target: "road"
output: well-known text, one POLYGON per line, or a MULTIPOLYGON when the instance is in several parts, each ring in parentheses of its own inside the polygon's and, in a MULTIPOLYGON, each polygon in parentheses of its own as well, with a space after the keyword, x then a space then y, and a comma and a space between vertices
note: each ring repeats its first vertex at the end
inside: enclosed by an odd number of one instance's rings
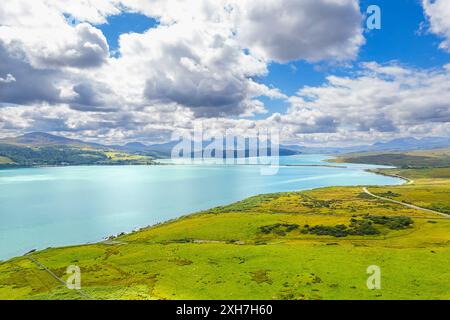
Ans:
POLYGON ((439 215, 445 217, 446 219, 450 219, 450 216, 444 213, 443 213, 429 209, 424 208, 410 204, 394 200, 376 195, 372 193, 365 187, 364 186, 363 190, 365 193, 371 196, 379 199, 382 200, 394 203, 408 207, 412 209, 420 210, 423 211, 439 215))

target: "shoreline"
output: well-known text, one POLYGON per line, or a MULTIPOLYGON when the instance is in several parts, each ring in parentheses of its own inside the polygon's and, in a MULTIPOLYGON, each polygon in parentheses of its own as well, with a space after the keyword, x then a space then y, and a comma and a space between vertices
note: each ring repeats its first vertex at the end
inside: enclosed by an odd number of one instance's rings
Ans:
POLYGON ((398 178, 403 180, 407 182, 404 185, 414 184, 414 180, 404 177, 400 175, 394 174, 385 173, 381 171, 379 170, 381 169, 367 169, 364 171, 380 175, 389 177, 398 178))
MULTIPOLYGON (((12 257, 5 260, 0 259, 0 263, 24 256, 32 252, 39 252, 47 249, 58 248, 68 248, 72 247, 85 246, 110 242, 116 240, 122 236, 133 234, 144 230, 163 225, 172 223, 185 218, 216 208, 217 207, 211 207, 211 208, 199 211, 188 213, 175 218, 140 227, 137 227, 130 231, 124 231, 111 235, 104 236, 99 240, 95 240, 87 242, 82 242, 78 244, 71 244, 59 246, 51 246, 41 249, 33 248, 27 251, 27 253, 12 257)), ((396 175, 382 173, 373 169, 366 169, 362 170, 373 174, 379 175, 405 180, 407 182, 401 185, 407 185, 411 180, 407 178, 396 175)), ((313 165, 297 165, 281 165, 284 167, 314 167, 339 168, 343 169, 348 168, 347 166, 319 165, 321 164, 313 165)), ((80 167, 84 166, 89 167, 96 165, 82 165, 78 166, 44 166, 49 168, 60 167, 80 167)), ((111 166, 155 166, 153 165, 109 165, 111 166)), ((307 190, 314 190, 320 188, 313 188, 307 190)), ((226 205, 230 205, 237 202, 233 202, 226 205)), ((331 187, 339 187, 338 185, 336 186, 328 186, 331 187)), ((36 169, 41 167, 32 167, 36 169)), ((302 191, 293 191, 297 193, 302 191)), ((247 198, 237 201, 238 202, 246 199, 247 198)), ((328 163, 328 160, 323 161, 328 163)), ((282 192, 274 192, 277 193, 284 193, 282 192)), ((100 165, 103 166, 109 166, 107 165, 100 165)), ((166 165, 163 162, 162 165, 166 165)), ((258 194, 257 196, 262 194, 258 194)))
POLYGON ((0 170, 23 169, 46 168, 57 168, 80 167, 95 167, 93 166, 105 167, 109 166, 113 167, 124 166, 149 166, 168 165, 170 164, 168 164, 157 162, 150 164, 112 164, 114 163, 106 164, 79 164, 77 165, 73 164, 63 165, 65 164, 49 165, 33 165, 29 166, 25 165, 0 165, 0 170))
MULTIPOLYGON (((87 245, 98 243, 103 243, 109 241, 113 241, 122 236, 127 235, 133 234, 144 230, 163 225, 172 223, 177 221, 181 219, 187 218, 206 211, 211 210, 218 207, 213 207, 208 209, 185 214, 176 218, 146 226, 137 228, 129 232, 121 232, 118 234, 104 237, 102 241, 97 242, 93 242, 82 244, 87 245)), ((407 182, 399 185, 405 185, 412 184, 414 181, 408 178, 393 174, 382 173, 373 169, 365 169, 363 171, 379 175, 401 179, 407 182)), ((283 165, 286 166, 311 167, 331 167, 335 168, 337 166, 317 165, 283 165)), ((299 192, 315 190, 319 189, 324 187, 315 188, 298 191, 292 191, 295 192, 299 192)), ((338 187, 357 187, 356 186, 329 186, 329 188, 338 187)), ((240 201, 247 199, 248 198, 244 198, 244 199, 224 205, 224 206, 231 205, 240 201)), ((276 192, 273 194, 281 194, 285 192, 276 192)), ((337 168, 347 168, 349 167, 343 166, 337 168)), ((254 197, 265 195, 263 194, 259 194, 254 197)), ((72 247, 75 245, 70 245, 66 247, 72 247)))
POLYGON ((349 168, 348 166, 338 165, 304 165, 289 164, 285 165, 281 165, 279 166, 292 167, 317 167, 334 168, 338 168, 345 169, 349 168))

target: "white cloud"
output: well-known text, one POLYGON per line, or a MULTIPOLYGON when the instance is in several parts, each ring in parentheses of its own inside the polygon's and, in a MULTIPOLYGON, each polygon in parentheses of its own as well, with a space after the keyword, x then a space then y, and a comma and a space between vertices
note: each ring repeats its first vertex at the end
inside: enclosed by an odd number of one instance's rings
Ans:
POLYGON ((17 0, 7 5, 0 5, 0 40, 13 56, 19 51, 25 54, 25 59, 34 67, 42 69, 47 68, 70 67, 81 68, 98 66, 105 62, 109 54, 109 47, 102 32, 86 22, 73 26, 68 24, 62 12, 55 8, 47 5, 42 1, 31 1, 17 0))
POLYGON ((229 35, 229 31, 223 29, 221 25, 213 22, 205 22, 200 24, 180 22, 173 25, 152 29, 143 35, 122 36, 120 43, 124 60, 137 63, 145 70, 142 74, 145 78, 145 96, 149 102, 176 103, 189 107, 199 115, 240 114, 244 113, 246 104, 251 98, 249 90, 251 76, 263 75, 266 71, 266 67, 264 63, 244 54, 237 43, 229 35))
POLYGON ((225 2, 201 2, 173 1, 155 2, 153 6, 146 7, 144 2, 124 2, 135 9, 157 17, 166 13, 165 23, 142 34, 133 33, 121 35, 119 43, 121 56, 117 59, 112 59, 109 65, 101 70, 101 76, 96 77, 108 80, 114 90, 136 104, 147 104, 174 103, 192 109, 197 116, 226 116, 231 115, 248 116, 265 111, 265 107, 254 98, 261 95, 269 95, 273 98, 285 98, 283 94, 275 89, 270 89, 262 85, 256 86, 251 77, 262 76, 267 73, 267 62, 245 53, 233 35, 232 21, 229 11, 222 6, 225 2), (116 78, 125 78, 127 82, 116 82, 116 78))
POLYGON ((9 83, 16 82, 16 80, 14 76, 9 73, 8 73, 5 78, 0 77, 0 83, 9 83))
POLYGON ((109 1, 79 1, 63 6, 63 1, 49 1, 45 0, 33 1, 16 0, 0 3, 0 75, 9 74, 14 75, 14 81, 9 81, 8 86, 0 86, 0 102, 5 103, 25 104, 44 103, 52 104, 57 103, 71 103, 73 107, 90 111, 94 109, 110 110, 123 100, 111 91, 108 84, 97 81, 92 70, 96 70, 109 61, 109 49, 106 39, 100 30, 85 22, 74 25, 69 24, 64 14, 74 14, 79 19, 87 21, 100 21, 101 14, 95 18, 92 12, 102 12, 106 15, 117 11, 104 11, 100 2, 105 3, 109 1), (100 5, 94 10, 88 9, 94 5, 100 5), (86 16, 82 17, 80 12, 84 12, 86 16))
MULTIPOLYGON (((306 87, 300 90, 296 96, 290 99, 292 105, 286 115, 280 115, 280 122, 290 125, 292 133, 333 133, 346 132, 350 134, 355 132, 373 135, 379 134, 394 135, 410 132, 414 127, 417 133, 421 127, 434 125, 446 130, 450 121, 450 73, 447 67, 437 70, 417 70, 404 67, 394 64, 382 65, 372 62, 361 65, 362 69, 352 77, 345 77, 329 76, 326 84, 316 87, 306 87)), ((449 131, 439 132, 448 135, 449 131)))
MULTIPOLYGON (((266 119, 252 120, 247 117, 266 114, 268 109, 258 98, 262 96, 284 100, 289 98, 278 88, 265 85, 256 80, 267 75, 269 64, 274 61, 283 63, 296 60, 345 60, 354 58, 363 42, 360 13, 357 0, 267 0, 263 1, 235 0, 199 1, 183 0, 88 0, 82 1, 42 0, 30 1, 17 0, 0 2, 0 119, 0 132, 45 131, 107 142, 134 140, 153 142, 168 139, 175 129, 190 130, 196 119, 203 118, 212 132, 232 128, 241 133, 259 127, 281 126, 283 139, 313 143, 333 143, 345 139, 353 143, 401 135, 440 135, 449 131, 450 67, 434 70, 414 70, 394 64, 382 65, 371 62, 362 65, 360 72, 350 77, 330 76, 324 86, 303 88, 295 97, 290 97, 291 107, 286 114, 269 114, 266 119), (128 33, 120 36, 119 57, 110 57, 107 42, 103 34, 94 24, 106 22, 108 17, 125 11, 142 13, 158 20, 160 24, 144 33, 128 33), (74 17, 78 22, 72 25, 66 16, 74 17)), ((445 35, 443 27, 433 32, 445 35)))
POLYGON ((447 0, 422 0, 423 5, 425 13, 429 20, 430 24, 430 31, 444 38, 444 41, 441 42, 440 47, 446 51, 450 52, 450 2, 447 0))
MULTIPOLYGON (((349 145, 362 144, 402 137, 446 136, 450 135, 450 70, 448 66, 434 70, 416 70, 396 64, 381 65, 373 62, 365 63, 349 77, 330 76, 327 83, 321 86, 302 88, 296 96, 290 98, 291 108, 284 114, 273 114, 264 119, 258 120, 225 118, 219 117, 203 119, 205 129, 212 135, 230 128, 241 134, 260 128, 277 127, 281 129, 281 137, 284 142, 309 144, 332 145, 340 144, 344 141, 349 145)), ((36 130, 54 131, 70 136, 97 139, 109 142, 140 140, 147 143, 168 140, 171 132, 178 130, 191 130, 197 118, 189 108, 180 106, 176 102, 146 106, 138 109, 131 107, 121 109, 117 112, 104 113, 93 110, 88 113, 70 108, 66 105, 46 105, 23 107, 0 107, 0 119, 3 124, 2 131, 15 130, 29 131, 36 130)), ((256 103, 246 109, 251 111, 255 108, 264 108, 260 104, 256 103)))
POLYGON ((262 1, 244 0, 239 2, 238 8, 240 12, 237 23, 238 36, 245 46, 251 49, 253 53, 266 59, 284 63, 291 61, 303 59, 313 61, 328 59, 343 60, 355 58, 360 47, 364 42, 361 25, 362 19, 357 0, 274 0, 262 1))
POLYGON ((68 15, 72 18, 81 22, 88 22, 94 24, 101 24, 107 22, 106 17, 113 15, 121 14, 121 3, 117 0, 80 0, 76 1, 58 0, 45 0, 45 4, 50 7, 52 7, 68 15))
MULTIPOLYGON (((267 63, 279 57, 260 54, 259 45, 252 40, 273 38, 278 35, 290 42, 287 47, 285 41, 271 43, 270 47, 281 53, 292 47, 292 56, 285 59, 323 59, 327 58, 346 59, 354 57, 363 40, 361 33, 359 8, 356 1, 351 0, 301 1, 303 2, 281 1, 283 5, 292 9, 285 21, 296 19, 293 24, 271 25, 270 30, 262 28, 278 14, 275 10, 257 11, 259 7, 264 8, 273 6, 273 1, 258 2, 258 7, 249 1, 176 1, 168 0, 149 3, 138 1, 124 1, 124 5, 160 19, 162 23, 158 28, 151 29, 144 34, 125 34, 120 37, 120 47, 121 57, 115 63, 117 72, 132 79, 133 88, 128 88, 136 100, 140 94, 134 88, 145 86, 145 97, 148 103, 175 103, 190 108, 199 116, 219 116, 236 115, 245 116, 265 112, 265 108, 255 98, 259 95, 266 95, 272 98, 281 99, 286 97, 278 90, 255 83, 251 78, 267 74, 267 63), (332 35, 327 31, 327 36, 319 38, 319 33, 328 29, 338 30, 332 35), (263 20, 253 20, 255 9, 263 20), (336 28, 337 19, 344 25, 336 28), (246 30, 252 29, 251 36, 246 30), (274 30, 278 30, 279 34, 273 34, 274 30), (250 48, 250 54, 244 50, 250 48), (314 26, 310 25, 314 20, 314 26)), ((278 10, 284 10, 281 6, 277 5, 278 10)))
POLYGON ((342 59, 353 58, 362 42, 359 7, 356 0, 280 1, 267 0, 257 6, 251 1, 221 0, 217 1, 157 0, 153 1, 119 0, 88 0, 82 1, 42 0, 32 1, 19 0, 7 5, 0 5, 0 41, 5 55, 15 63, 0 70, 14 74, 13 65, 21 66, 21 76, 15 87, 8 89, 6 102, 42 101, 52 103, 71 103, 74 108, 88 111, 115 108, 114 102, 137 106, 148 104, 173 103, 189 108, 198 116, 248 116, 266 112, 264 105, 255 98, 262 95, 275 99, 286 99, 280 90, 257 83, 252 79, 267 74, 267 64, 272 60, 323 59, 331 58, 342 59), (142 34, 123 34, 120 38, 120 58, 109 58, 108 44, 103 34, 91 24, 105 22, 108 16, 131 10, 158 19, 161 25, 142 34), (18 92, 34 79, 46 84, 47 90, 32 90, 24 97, 18 97, 18 92), (66 16, 76 18, 80 23, 72 26, 66 16), (286 49, 287 40, 291 49, 287 56, 280 56, 286 49), (331 29, 335 32, 324 37, 323 31, 331 29), (267 29, 266 21, 272 21, 273 26, 267 29), (339 29, 335 27, 338 20, 343 24, 339 29), (26 73, 31 75, 26 81, 22 75, 26 73), (266 38, 270 42, 260 45, 266 38), (276 18, 283 14, 283 19, 276 18))

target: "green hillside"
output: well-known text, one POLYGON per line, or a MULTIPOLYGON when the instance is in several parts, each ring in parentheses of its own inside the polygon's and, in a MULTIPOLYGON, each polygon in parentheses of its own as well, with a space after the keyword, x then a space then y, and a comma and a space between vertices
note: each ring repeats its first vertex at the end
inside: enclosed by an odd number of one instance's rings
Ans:
POLYGON ((416 151, 405 153, 373 153, 351 154, 342 156, 337 159, 331 161, 339 162, 371 164, 392 166, 404 168, 423 168, 446 167, 450 167, 450 149, 436 149, 438 150, 416 151))
POLYGON ((4 144, 0 144, 0 168, 5 167, 22 167, 45 166, 83 165, 148 165, 155 164, 151 157, 146 156, 132 155, 122 151, 116 151, 105 149, 96 149, 91 147, 68 145, 57 145, 35 146, 31 147, 19 145, 4 144))
MULTIPOLYGON (((309 191, 264 195, 253 197, 237 203, 199 213, 96 244, 44 250, 29 255, 63 279, 67 278, 65 271, 70 264, 81 267, 83 293, 94 299, 450 299, 450 220, 436 214, 377 199, 363 192, 362 187, 333 187, 309 191), (382 275, 382 290, 368 290, 366 269, 372 265, 380 266, 382 275)), ((27 257, 19 257, 0 264, 0 299, 86 299, 78 292, 69 290, 27 257)), ((397 199, 448 213, 450 205, 448 170, 437 169, 401 170, 402 175, 416 179, 413 184, 387 187, 369 187, 370 191, 384 197, 397 199)))
POLYGON ((0 156, 0 165, 9 165, 15 163, 12 160, 6 157, 0 156))

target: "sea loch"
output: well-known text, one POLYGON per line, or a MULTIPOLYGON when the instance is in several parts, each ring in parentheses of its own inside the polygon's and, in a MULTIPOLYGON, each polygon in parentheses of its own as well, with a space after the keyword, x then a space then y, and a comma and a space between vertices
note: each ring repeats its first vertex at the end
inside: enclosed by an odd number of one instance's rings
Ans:
POLYGON ((325 156, 303 156, 281 157, 281 166, 276 175, 270 176, 261 175, 259 166, 243 165, 198 165, 63 167, 0 170, 0 260, 23 254, 29 250, 99 241, 108 236, 165 221, 187 214, 221 205, 228 204, 258 194, 311 189, 321 187, 341 185, 373 185, 402 184, 403 180, 374 174, 364 171, 372 166, 358 165, 343 165, 347 167, 323 167, 325 156))

